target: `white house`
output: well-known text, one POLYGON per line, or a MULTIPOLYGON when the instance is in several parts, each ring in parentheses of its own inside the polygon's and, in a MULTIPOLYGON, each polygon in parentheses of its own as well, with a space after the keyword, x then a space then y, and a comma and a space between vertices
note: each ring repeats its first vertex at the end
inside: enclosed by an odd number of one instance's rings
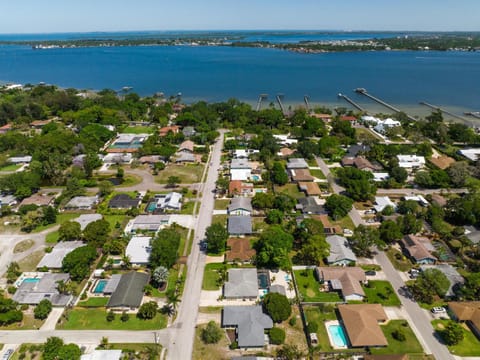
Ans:
POLYGON ((374 176, 373 180, 376 182, 381 182, 387 180, 389 177, 389 173, 385 172, 379 172, 377 173, 372 173, 373 177, 374 176))
POLYGON ((383 211, 387 206, 390 206, 396 209, 396 205, 393 201, 392 203, 391 199, 387 196, 383 197, 375 197, 375 203, 374 208, 377 213, 379 213, 383 211))
POLYGON ((251 176, 252 167, 248 161, 249 160, 243 159, 234 159, 231 161, 230 170, 231 180, 239 180, 243 181, 248 180, 251 176))
POLYGON ((277 142, 285 146, 293 145, 294 144, 298 143, 298 140, 289 138, 289 135, 273 135, 277 142))
POLYGON ((131 264, 137 266, 141 266, 148 265, 151 251, 151 245, 150 243, 152 238, 149 236, 133 236, 130 240, 127 246, 125 251, 125 255, 129 257, 131 264))
POLYGON ((459 153, 468 159, 472 161, 477 161, 480 157, 480 148, 471 148, 469 149, 463 149, 458 151, 459 153))
POLYGON ((8 162, 15 164, 27 164, 31 162, 32 158, 32 156, 20 156, 18 157, 12 157, 8 158, 8 162))
POLYGON ((166 211, 177 211, 181 210, 182 206, 182 200, 183 196, 181 193, 173 192, 168 193, 170 194, 164 195, 156 195, 155 198, 158 199, 157 204, 157 209, 160 209, 166 211))
POLYGON ((399 167, 401 167, 407 169, 416 169, 421 168, 425 165, 426 161, 424 156, 410 155, 397 155, 397 158, 399 163, 399 167))
POLYGON ((388 118, 384 120, 380 120, 374 128, 375 130, 376 131, 382 134, 384 134, 387 130, 392 128, 401 126, 401 124, 399 121, 391 119, 392 118, 388 118))

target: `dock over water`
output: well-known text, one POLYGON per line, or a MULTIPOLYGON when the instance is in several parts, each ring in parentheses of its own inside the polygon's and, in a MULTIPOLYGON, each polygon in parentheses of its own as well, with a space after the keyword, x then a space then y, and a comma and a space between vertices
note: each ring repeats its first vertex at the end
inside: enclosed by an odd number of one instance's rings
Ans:
POLYGON ((428 102, 420 102, 420 104, 428 107, 434 110, 437 110, 450 116, 454 118, 456 118, 465 122, 469 122, 469 120, 459 115, 452 113, 451 112, 441 108, 441 107, 427 103, 428 102))
MULTIPOLYGON (((386 102, 368 93, 366 89, 364 88, 358 88, 354 90, 354 91, 359 94, 363 95, 378 103, 391 110, 397 113, 403 112, 401 110, 386 102)), ((412 121, 416 121, 417 119, 409 115, 406 116, 412 121)))
POLYGON ((366 113, 366 110, 357 103, 352 100, 347 96, 341 93, 339 93, 338 96, 339 97, 344 99, 345 100, 357 109, 361 111, 366 113))

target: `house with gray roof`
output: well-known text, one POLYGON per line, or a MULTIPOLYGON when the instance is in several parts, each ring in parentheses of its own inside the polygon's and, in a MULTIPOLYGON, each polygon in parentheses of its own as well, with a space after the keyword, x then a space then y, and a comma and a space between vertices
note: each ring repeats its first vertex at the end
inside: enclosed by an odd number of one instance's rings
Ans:
POLYGON ((107 283, 104 288, 103 290, 103 294, 106 295, 112 295, 115 291, 122 277, 122 274, 113 274, 107 281, 107 283))
POLYGON ((145 231, 156 232, 160 230, 169 224, 170 217, 167 215, 140 215, 135 218, 129 221, 127 225, 124 230, 125 234, 135 233, 137 231, 145 231))
POLYGON ((91 223, 102 219, 103 218, 101 214, 83 214, 73 220, 72 221, 79 223, 82 231, 87 227, 87 225, 91 223))
POLYGON ((182 130, 183 135, 186 137, 190 137, 195 135, 196 133, 194 127, 190 126, 185 126, 182 130))
POLYGON ((106 308, 113 308, 121 310, 135 309, 139 308, 142 302, 144 293, 144 287, 148 284, 150 276, 146 273, 132 271, 126 274, 123 274, 115 290, 112 294, 107 304, 106 308))
POLYGON ((15 196, 13 195, 4 195, 0 194, 0 208, 2 208, 2 206, 13 206, 17 204, 17 200, 15 196))
POLYGON ((349 246, 346 238, 342 236, 337 235, 327 236, 326 240, 330 246, 330 253, 327 259, 328 265, 336 265, 345 266, 356 262, 357 258, 349 246))
POLYGON ((98 200, 99 200, 97 196, 77 196, 73 198, 65 205, 65 210, 89 210, 93 208, 98 202, 98 200))
POLYGON ((122 350, 94 350, 94 351, 88 354, 81 355, 81 356, 80 360, 120 360, 122 355, 122 350))
POLYGON ((319 215, 323 214, 327 214, 327 213, 323 205, 320 205, 317 201, 315 197, 311 196, 306 196, 308 197, 298 199, 298 204, 296 205, 296 209, 302 211, 303 214, 315 214, 319 215))
POLYGON ((109 208, 118 209, 124 209, 137 208, 140 204, 141 200, 139 197, 133 198, 130 195, 126 194, 117 194, 110 200, 108 206, 109 208))
POLYGON ((78 248, 87 245, 81 241, 64 241, 56 244, 50 253, 46 253, 40 261, 36 267, 39 268, 46 267, 50 269, 61 269, 63 260, 69 253, 78 248))
POLYGON ((186 152, 182 152, 180 153, 176 153, 176 157, 177 156, 175 160, 176 163, 192 163, 196 162, 195 154, 186 152))
POLYGON ((420 268, 423 271, 430 269, 436 269, 442 272, 446 276, 450 283, 450 285, 445 295, 446 297, 451 298, 457 295, 456 294, 455 291, 458 291, 459 287, 465 283, 464 279, 458 272, 454 267, 448 264, 438 264, 434 265, 421 265, 420 268))
POLYGON ((125 255, 129 257, 131 264, 137 266, 141 266, 148 265, 151 252, 151 241, 152 237, 148 236, 133 236, 130 240, 127 246, 125 251, 125 255))
POLYGON ((255 268, 238 268, 234 269, 228 269, 228 281, 224 285, 224 294, 225 298, 230 299, 257 299, 259 290, 258 286, 257 269, 255 268))
POLYGON ((253 232, 252 227, 252 220, 250 216, 229 216, 228 219, 228 231, 229 235, 234 236, 238 236, 251 234, 253 232))
POLYGON ((268 315, 264 314, 261 305, 257 305, 255 306, 225 306, 223 310, 222 323, 222 327, 232 327, 236 328, 236 334, 238 346, 241 348, 262 347, 265 345, 265 329, 271 329, 273 326, 273 321, 268 315))
POLYGON ((234 197, 236 198, 232 198, 230 203, 228 207, 228 214, 230 215, 243 216, 250 216, 252 212, 251 198, 245 197, 234 197))
POLYGON ((43 273, 43 276, 37 281, 24 281, 22 282, 13 296, 12 299, 20 304, 37 305, 42 299, 47 299, 51 302, 53 306, 65 306, 69 304, 72 299, 72 295, 62 294, 57 290, 58 282, 62 281, 66 283, 70 280, 70 275, 65 273, 43 273))
POLYGON ((287 169, 306 169, 308 168, 308 164, 305 160, 304 158, 291 158, 290 160, 289 158, 287 165, 287 169))

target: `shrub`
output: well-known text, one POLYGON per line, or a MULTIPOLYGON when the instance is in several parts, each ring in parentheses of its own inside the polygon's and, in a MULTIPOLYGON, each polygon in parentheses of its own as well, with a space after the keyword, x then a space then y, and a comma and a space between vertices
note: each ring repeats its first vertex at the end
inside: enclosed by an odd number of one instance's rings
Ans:
POLYGON ((129 315, 128 313, 124 311, 121 316, 120 319, 123 322, 127 322, 129 319, 129 315))
POLYGON ((158 304, 153 301, 149 301, 151 302, 144 303, 139 309, 137 316, 138 317, 145 320, 148 319, 152 319, 156 316, 158 309, 158 304))
POLYGON ((318 324, 315 322, 309 322, 307 326, 307 329, 309 333, 316 333, 318 330, 318 324))
POLYGON ((296 325, 297 319, 296 317, 292 317, 289 321, 289 325, 293 327, 294 326, 296 325))
POLYGON ((396 340, 402 342, 406 340, 406 337, 404 333, 401 329, 397 329, 392 332, 392 337, 396 340))
POLYGON ((211 344, 218 343, 222 336, 222 331, 220 327, 213 321, 210 321, 204 329, 202 329, 201 336, 202 341, 207 344, 211 344))
POLYGON ((284 343, 285 339, 285 332, 283 329, 277 328, 272 328, 270 331, 270 341, 272 344, 279 345, 284 343))
POLYGON ((17 288, 14 286, 8 286, 7 290, 9 294, 14 294, 16 292, 17 288))
POLYGON ((289 301, 287 297, 281 294, 277 293, 268 293, 264 298, 264 305, 267 312, 270 316, 274 322, 281 322, 289 318, 291 314, 291 306, 289 301))
POLYGON ((52 309, 52 305, 50 301, 48 299, 44 299, 39 302, 39 304, 35 307, 34 312, 34 316, 36 319, 40 319, 42 320, 47 318, 52 309))
POLYGON ((112 322, 115 318, 115 313, 113 311, 109 311, 107 314, 106 319, 108 322, 112 322))
POLYGON ((238 343, 237 341, 233 341, 230 345, 229 348, 232 350, 238 349, 238 343))

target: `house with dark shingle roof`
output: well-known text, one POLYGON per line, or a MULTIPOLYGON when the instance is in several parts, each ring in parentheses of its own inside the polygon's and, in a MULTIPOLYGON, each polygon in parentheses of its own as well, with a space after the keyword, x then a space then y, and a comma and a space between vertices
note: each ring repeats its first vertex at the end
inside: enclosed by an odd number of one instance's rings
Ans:
POLYGON ((222 323, 222 327, 235 327, 238 346, 241 348, 262 347, 265 345, 265 329, 271 329, 273 326, 273 321, 269 316, 263 313, 262 306, 257 305, 255 306, 225 306, 223 310, 222 323))
POLYGON ((106 308, 127 309, 137 309, 141 305, 144 293, 144 288, 148 283, 150 278, 148 274, 140 272, 134 272, 134 271, 122 275, 118 284, 115 290, 112 294, 107 304, 106 308))
POLYGON ((252 220, 250 216, 228 216, 228 231, 229 235, 234 236, 248 235, 253 233, 252 226, 252 220))
POLYGON ((141 201, 138 197, 134 198, 130 197, 130 195, 126 194, 117 194, 110 200, 108 206, 109 208, 120 209, 129 209, 133 207, 134 208, 138 207, 141 201))
POLYGON ((230 299, 256 299, 258 296, 259 287, 258 289, 257 268, 239 268, 237 269, 228 269, 228 281, 224 285, 224 294, 225 298, 230 299))

